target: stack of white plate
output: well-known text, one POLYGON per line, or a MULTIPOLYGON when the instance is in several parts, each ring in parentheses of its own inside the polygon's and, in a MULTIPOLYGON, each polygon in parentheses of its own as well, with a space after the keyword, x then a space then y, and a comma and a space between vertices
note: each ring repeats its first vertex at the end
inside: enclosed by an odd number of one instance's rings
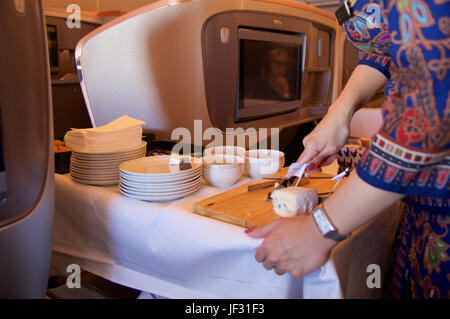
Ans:
POLYGON ((142 141, 140 145, 137 147, 112 152, 94 153, 79 152, 72 150, 70 169, 70 174, 73 180, 80 183, 92 185, 113 185, 119 183, 119 165, 123 162, 139 158, 145 157, 146 151, 146 142, 142 141))
POLYGON ((193 161, 191 163, 192 168, 181 170, 177 164, 173 165, 168 165, 172 156, 166 155, 152 156, 133 160, 125 162, 120 165, 120 177, 119 190, 124 195, 136 199, 148 201, 164 201, 177 199, 189 195, 198 191, 201 185, 202 171, 202 165, 193 161))

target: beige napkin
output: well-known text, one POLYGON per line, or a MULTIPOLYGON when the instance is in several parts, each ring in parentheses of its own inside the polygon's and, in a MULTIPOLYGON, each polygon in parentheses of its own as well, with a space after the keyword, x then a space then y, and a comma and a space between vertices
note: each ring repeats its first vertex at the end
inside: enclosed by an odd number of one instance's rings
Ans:
POLYGON ((136 148, 142 143, 142 126, 146 122, 127 116, 129 115, 124 115, 103 126, 85 129, 71 129, 66 135, 66 145, 76 152, 97 153, 113 152, 136 148))

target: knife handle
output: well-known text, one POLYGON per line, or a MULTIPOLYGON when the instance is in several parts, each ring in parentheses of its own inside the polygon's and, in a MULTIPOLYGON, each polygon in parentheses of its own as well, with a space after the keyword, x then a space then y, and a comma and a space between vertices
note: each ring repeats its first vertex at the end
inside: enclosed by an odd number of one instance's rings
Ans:
POLYGON ((268 188, 274 186, 277 182, 276 180, 274 181, 269 181, 256 183, 250 184, 248 186, 248 191, 250 192, 259 190, 268 188))
MULTIPOLYGON (((253 183, 248 185, 248 191, 250 192, 268 188, 273 186, 276 184, 274 183, 280 182, 277 180, 271 180, 273 181, 268 181, 253 183)), ((306 185, 310 183, 310 178, 308 177, 303 177, 299 182, 297 186, 301 186, 306 185)), ((292 185, 295 185, 295 179, 294 182, 293 181, 292 185)))

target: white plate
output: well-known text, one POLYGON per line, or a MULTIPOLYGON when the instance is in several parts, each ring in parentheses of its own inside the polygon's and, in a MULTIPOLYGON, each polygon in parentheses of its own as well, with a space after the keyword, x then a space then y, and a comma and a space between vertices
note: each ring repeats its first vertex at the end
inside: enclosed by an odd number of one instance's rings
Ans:
MULTIPOLYGON (((125 165, 122 165, 127 163, 123 162, 120 167, 119 168, 122 174, 133 177, 134 178, 153 179, 170 178, 178 176, 186 175, 191 175, 202 170, 201 164, 198 164, 190 169, 180 171, 177 165, 172 165, 166 169, 171 171, 172 169, 173 173, 169 173, 153 174, 152 173, 142 174, 130 172, 122 169, 125 165)), ((144 158, 139 158, 128 161, 129 162, 143 160, 151 157, 146 157, 144 158)), ((149 168, 149 170, 159 170, 156 166, 155 168, 149 168)))
POLYGON ((71 175, 71 178, 75 181, 79 183, 91 185, 98 185, 102 186, 111 185, 116 185, 119 183, 119 179, 101 180, 96 180, 82 179, 75 177, 71 175))
POLYGON ((88 175, 84 175, 72 173, 70 173, 70 176, 80 179, 95 181, 103 181, 116 180, 120 180, 119 176, 113 175, 95 175, 90 176, 88 175))
POLYGON ((107 180, 120 180, 119 176, 114 174, 102 175, 91 175, 81 174, 73 172, 69 172, 71 176, 79 179, 90 180, 100 180, 98 181, 107 180))
POLYGON ((114 155, 91 156, 87 156, 81 155, 74 153, 72 153, 71 158, 76 160, 83 161, 93 162, 106 160, 109 161, 116 161, 121 160, 125 158, 135 158, 138 156, 145 156, 146 151, 147 150, 143 149, 130 153, 114 155))
POLYGON ((118 174, 119 172, 119 168, 118 170, 119 165, 113 165, 101 167, 94 167, 78 165, 77 163, 70 163, 70 169, 81 171, 91 172, 102 171, 117 171, 118 174))
POLYGON ((141 152, 131 155, 127 155, 122 157, 112 158, 108 157, 98 158, 80 158, 72 156, 70 161, 74 161, 79 163, 90 164, 105 164, 116 163, 120 163, 134 159, 145 157, 145 152, 141 152))
POLYGON ((125 158, 131 158, 129 159, 135 158, 139 156, 145 156, 145 150, 140 150, 140 151, 133 153, 114 156, 91 157, 83 156, 78 156, 73 154, 72 153, 71 158, 79 161, 89 162, 108 161, 119 161, 124 159, 125 158))
POLYGON ((201 177, 198 177, 188 182, 180 184, 156 184, 136 183, 130 182, 121 178, 120 179, 121 183, 125 186, 131 189, 141 190, 145 190, 172 189, 188 187, 189 186, 201 182, 201 177))
POLYGON ((133 178, 133 176, 129 176, 124 174, 120 174, 120 178, 124 180, 127 183, 131 183, 129 184, 135 186, 144 185, 151 185, 156 187, 160 186, 164 186, 171 185, 173 186, 185 184, 193 181, 194 180, 201 179, 202 175, 202 171, 200 170, 193 174, 186 176, 182 176, 176 179, 169 179, 164 178, 158 179, 148 179, 140 178, 142 179, 133 178))
POLYGON ((169 196, 181 194, 188 192, 193 189, 197 189, 201 184, 202 183, 198 183, 198 184, 188 188, 172 191, 168 191, 148 192, 140 192, 132 190, 127 189, 120 185, 120 182, 119 185, 119 189, 124 192, 130 195, 137 196, 151 197, 164 196, 169 196))
POLYGON ((84 152, 72 151, 72 153, 82 156, 95 157, 120 155, 122 154, 131 153, 143 148, 145 148, 147 144, 148 143, 144 141, 140 141, 142 142, 137 146, 130 148, 108 152, 84 152))
POLYGON ((149 178, 156 178, 182 176, 190 175, 195 171, 201 169, 201 164, 192 162, 192 168, 185 170, 180 170, 178 165, 169 165, 170 155, 162 155, 158 156, 151 156, 137 159, 122 163, 119 168, 123 174, 126 174, 131 176, 149 178))
POLYGON ((181 198, 194 193, 198 191, 200 189, 201 185, 198 187, 190 190, 184 193, 180 193, 175 195, 170 195, 164 196, 160 195, 156 196, 138 196, 130 194, 126 192, 119 188, 120 193, 124 195, 125 196, 135 199, 147 201, 167 201, 181 198))
POLYGON ((121 179, 120 178, 118 174, 84 174, 78 173, 71 171, 70 173, 71 175, 81 179, 100 180, 121 179))
POLYGON ((185 194, 189 194, 194 190, 198 190, 201 185, 197 185, 197 186, 187 189, 179 191, 169 192, 146 193, 142 192, 138 192, 130 191, 124 188, 119 186, 119 191, 123 194, 134 196, 148 198, 146 199, 153 198, 157 198, 171 196, 185 196, 185 194))
POLYGON ((177 183, 181 183, 181 184, 188 180, 191 180, 202 174, 201 170, 195 174, 186 175, 167 178, 134 178, 127 175, 121 173, 120 171, 120 176, 121 178, 135 183, 148 184, 158 184, 167 185, 177 183))
POLYGON ((141 151, 132 154, 128 154, 120 156, 114 156, 94 157, 89 157, 71 156, 71 159, 74 160, 81 162, 96 163, 103 161, 113 162, 116 161, 121 161, 135 159, 141 157, 145 157, 145 151, 141 151))
POLYGON ((147 194, 149 195, 153 193, 163 193, 178 192, 188 190, 188 189, 197 187, 201 182, 201 179, 199 179, 187 184, 175 186, 157 187, 152 187, 148 185, 146 185, 138 187, 134 187, 123 183, 123 180, 120 180, 119 186, 125 190, 129 191, 130 192, 142 194, 147 194))
MULTIPOLYGON (((132 173, 128 171, 124 171, 119 165, 119 169, 122 174, 133 178, 142 179, 149 179, 153 180, 154 179, 175 178, 178 176, 186 176, 195 174, 201 171, 202 167, 199 163, 198 166, 196 166, 190 169, 186 170, 180 171, 177 166, 171 165, 171 167, 167 170, 172 169, 174 173, 170 173, 152 174, 151 173, 145 174, 138 174, 132 173)), ((148 158, 148 157, 144 158, 138 158, 133 160, 127 161, 130 162, 136 160, 142 160, 148 158)), ((126 163, 124 161, 121 165, 126 163)))
MULTIPOLYGON (((100 161, 96 163, 83 163, 76 161, 72 160, 70 164, 72 166, 76 168, 87 169, 110 169, 114 168, 118 170, 119 167, 121 163, 131 159, 127 159, 127 160, 111 162, 104 162, 100 161)), ((140 157, 135 157, 138 158, 140 157)))
POLYGON ((202 181, 202 180, 201 176, 200 176, 193 179, 189 180, 191 181, 180 183, 175 184, 169 183, 160 184, 144 183, 136 183, 125 180, 121 177, 120 178, 121 183, 129 188, 138 189, 145 189, 149 190, 160 189, 171 189, 185 187, 188 185, 191 185, 202 181))
POLYGON ((90 170, 76 169, 72 167, 70 167, 70 172, 75 174, 86 175, 109 175, 113 175, 118 177, 120 176, 117 168, 113 169, 105 170, 90 170))
POLYGON ((145 157, 145 153, 143 152, 130 156, 126 156, 119 158, 109 158, 107 157, 95 159, 82 159, 74 157, 71 157, 71 162, 79 164, 92 165, 96 166, 100 165, 119 165, 124 162, 131 160, 145 157))

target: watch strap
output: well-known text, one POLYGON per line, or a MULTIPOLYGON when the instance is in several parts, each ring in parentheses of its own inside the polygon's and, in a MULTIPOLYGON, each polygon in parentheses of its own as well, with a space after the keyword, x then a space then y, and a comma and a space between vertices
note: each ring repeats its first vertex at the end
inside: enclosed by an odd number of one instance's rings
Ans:
POLYGON ((330 232, 327 236, 324 237, 332 239, 338 242, 342 241, 349 237, 350 236, 349 234, 345 235, 342 235, 335 231, 334 232, 330 232))
POLYGON ((353 10, 352 8, 356 2, 356 0, 344 0, 338 7, 336 11, 335 10, 335 15, 338 21, 339 25, 341 25, 353 16, 353 10))

